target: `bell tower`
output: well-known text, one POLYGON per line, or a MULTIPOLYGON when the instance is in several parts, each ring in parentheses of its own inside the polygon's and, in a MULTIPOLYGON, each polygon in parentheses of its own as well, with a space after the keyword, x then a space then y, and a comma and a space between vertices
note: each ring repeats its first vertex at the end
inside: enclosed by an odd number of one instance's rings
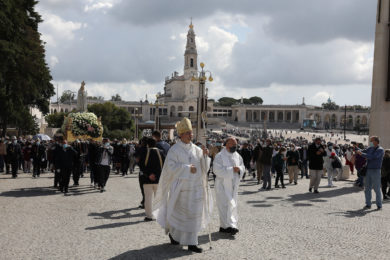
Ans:
POLYGON ((192 77, 192 72, 196 72, 197 70, 197 52, 195 40, 195 34, 193 28, 192 20, 191 18, 191 23, 189 26, 189 31, 188 29, 186 48, 184 55, 184 74, 185 78, 189 78, 192 77))

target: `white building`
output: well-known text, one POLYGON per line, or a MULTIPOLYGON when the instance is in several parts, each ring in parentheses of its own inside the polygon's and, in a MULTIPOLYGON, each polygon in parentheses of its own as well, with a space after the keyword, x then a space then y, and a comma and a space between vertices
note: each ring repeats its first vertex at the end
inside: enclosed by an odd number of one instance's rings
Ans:
MULTIPOLYGON (((240 103, 234 105, 230 107, 215 106, 213 101, 209 100, 207 104, 208 118, 215 121, 224 121, 241 126, 260 125, 266 123, 269 128, 300 128, 304 119, 314 119, 317 123, 317 128, 335 129, 343 127, 346 120, 347 128, 352 129, 357 126, 364 127, 368 127, 369 117, 369 110, 360 111, 352 110, 347 111, 345 120, 345 110, 325 110, 317 107, 304 104, 294 105, 247 105, 240 103)), ((109 101, 116 105, 124 108, 137 118, 140 125, 146 127, 154 127, 153 122, 158 114, 161 128, 173 128, 175 123, 185 116, 195 119, 197 107, 197 99, 199 95, 199 82, 191 80, 193 75, 197 73, 198 69, 198 58, 194 28, 191 22, 187 35, 186 47, 184 55, 184 60, 183 75, 175 71, 171 77, 166 77, 163 92, 158 94, 157 101, 158 105, 150 103, 146 98, 145 101, 109 101)), ((60 104, 52 103, 50 107, 50 113, 61 112, 69 112, 73 110, 77 110, 77 101, 71 101, 68 103, 60 104)), ((87 104, 99 103, 103 103, 108 101, 86 99, 87 104)), ((154 93, 146 93, 150 95, 154 93)))

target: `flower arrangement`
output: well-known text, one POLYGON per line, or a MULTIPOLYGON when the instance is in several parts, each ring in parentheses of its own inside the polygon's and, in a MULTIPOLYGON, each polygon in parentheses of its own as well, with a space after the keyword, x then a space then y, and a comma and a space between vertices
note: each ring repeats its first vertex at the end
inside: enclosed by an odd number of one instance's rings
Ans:
POLYGON ((62 131, 66 133, 66 130, 70 130, 74 136, 82 136, 86 135, 95 138, 102 136, 103 129, 98 119, 94 113, 70 113, 65 119, 62 127, 62 131))

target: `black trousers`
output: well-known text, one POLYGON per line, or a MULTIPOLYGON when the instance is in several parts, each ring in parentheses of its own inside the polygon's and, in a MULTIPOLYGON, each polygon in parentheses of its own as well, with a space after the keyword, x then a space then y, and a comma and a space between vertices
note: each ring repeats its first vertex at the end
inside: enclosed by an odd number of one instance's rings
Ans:
POLYGON ((99 187, 105 188, 107 181, 109 177, 110 171, 110 166, 102 165, 97 165, 98 183, 99 187))
POLYGON ((390 189, 389 191, 387 191, 389 179, 388 177, 383 177, 381 178, 382 192, 384 198, 385 196, 386 195, 390 193, 390 189))
POLYGON ((38 160, 33 160, 33 176, 40 176, 41 170, 41 166, 39 160, 37 161, 38 160))
POLYGON ((54 187, 61 186, 61 176, 60 169, 55 169, 54 176, 54 187))
POLYGON ((13 177, 17 177, 18 169, 19 165, 19 161, 17 160, 13 161, 11 161, 11 167, 12 175, 13 177))
POLYGON ((129 166, 129 159, 127 158, 122 158, 121 163, 121 171, 123 175, 127 174, 129 166))
POLYGON ((82 173, 82 168, 81 163, 77 163, 73 166, 72 173, 74 184, 78 184, 79 182, 80 177, 82 173))
POLYGON ((94 163, 93 165, 90 165, 90 177, 91 183, 95 183, 98 184, 98 180, 97 167, 94 163))
POLYGON ((139 177, 139 183, 141 191, 142 197, 141 205, 142 204, 144 205, 145 200, 144 187, 143 188, 144 182, 144 176, 141 174, 143 174, 140 170, 139 177))
POLYGON ((278 184, 279 179, 283 188, 284 186, 284 182, 283 169, 276 169, 276 173, 275 186, 279 185, 278 184))
POLYGON ((61 178, 60 187, 61 191, 63 189, 66 193, 68 190, 70 180, 70 178, 72 171, 71 169, 61 169, 60 172, 61 178))

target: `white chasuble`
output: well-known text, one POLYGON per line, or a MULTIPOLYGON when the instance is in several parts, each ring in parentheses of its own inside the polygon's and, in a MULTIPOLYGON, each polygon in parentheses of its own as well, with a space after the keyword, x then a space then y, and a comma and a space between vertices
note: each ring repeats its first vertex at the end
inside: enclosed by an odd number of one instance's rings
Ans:
POLYGON ((240 180, 242 176, 245 171, 245 168, 242 157, 236 152, 232 153, 228 152, 225 147, 221 152, 217 154, 213 163, 213 170, 216 176, 215 185, 216 198, 216 202, 218 209, 220 220, 220 224, 222 228, 229 228, 227 227, 237 228, 238 217, 237 210, 237 205, 238 189, 240 180), (240 173, 233 172, 233 167, 240 167, 240 173))
POLYGON ((210 217, 212 206, 212 201, 207 179, 207 174, 210 164, 210 158, 203 155, 203 150, 191 143, 186 144, 178 140, 176 144, 171 147, 166 158, 160 179, 155 200, 154 199, 153 213, 156 218, 158 223, 164 228, 166 232, 171 234, 174 239, 182 245, 198 245, 198 240, 197 233, 208 224, 210 217), (190 173, 190 165, 195 165, 197 171, 195 174, 190 173))

